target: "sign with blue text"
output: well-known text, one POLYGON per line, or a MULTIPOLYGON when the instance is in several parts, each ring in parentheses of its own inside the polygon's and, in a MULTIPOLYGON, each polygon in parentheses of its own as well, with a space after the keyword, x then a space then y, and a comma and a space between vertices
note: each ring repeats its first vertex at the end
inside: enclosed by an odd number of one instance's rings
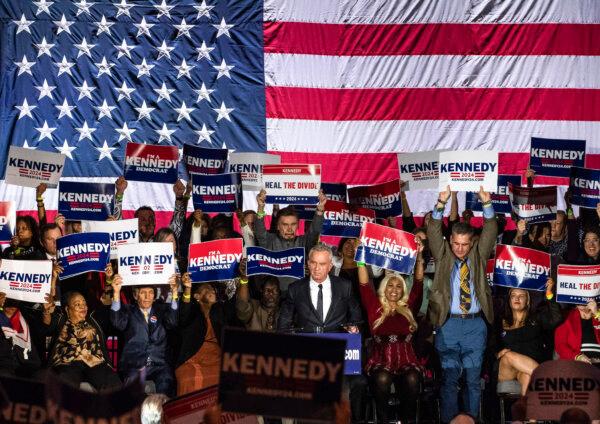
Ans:
POLYGON ((119 246, 117 250, 119 274, 123 277, 123 286, 130 285, 154 285, 167 284, 169 279, 175 272, 175 261, 173 249, 173 244, 170 242, 152 242, 154 243, 127 244, 119 246))
POLYGON ((571 167, 585 167, 585 158, 586 140, 551 139, 531 137, 530 160, 530 168, 540 175, 569 178, 571 167))
POLYGON ((446 151, 440 152, 439 159, 439 191, 445 191, 449 184, 451 191, 469 191, 478 192, 482 185, 484 190, 491 193, 496 192, 498 179, 498 152, 494 151, 485 151, 476 150, 472 151, 446 151))
POLYGON ((5 173, 5 179, 7 184, 12 184, 24 187, 36 187, 42 183, 46 184, 48 188, 56 188, 63 171, 66 156, 59 153, 48 152, 36 149, 30 149, 14 146, 10 146, 8 162, 5 173))
POLYGON ((67 220, 106 220, 108 216, 113 213, 113 205, 115 193, 115 184, 81 182, 61 181, 59 187, 58 213, 62 214, 67 220))
POLYGON ((429 151, 427 152, 403 153, 398 153, 398 164, 400 172, 400 179, 407 183, 404 188, 406 190, 437 190, 439 186, 439 157, 440 151, 429 151))
POLYGON ((127 244, 137 244, 139 241, 138 218, 133 219, 110 221, 82 221, 82 232, 93 232, 108 233, 111 241, 111 259, 117 259, 117 247, 127 244))
POLYGON ((57 252, 57 258, 64 271, 59 276, 60 280, 85 273, 90 271, 103 272, 110 259, 110 236, 106 233, 77 233, 68 235, 58 238, 56 242, 57 252))
POLYGON ((229 158, 228 167, 228 172, 233 173, 240 173, 241 176, 243 189, 247 191, 260 191, 262 188, 261 177, 263 165, 269 165, 280 164, 281 158, 279 155, 249 152, 232 152, 229 158))
POLYGON ((362 230, 360 234, 360 243, 355 256, 355 260, 357 261, 406 274, 412 274, 415 266, 418 251, 415 236, 411 233, 377 224, 367 222, 363 224, 362 230))
POLYGON ((266 203, 280 204, 306 205, 313 205, 318 203, 321 175, 321 164, 281 164, 279 165, 263 165, 262 180, 262 185, 267 194, 266 199, 266 203))
POLYGON ((280 251, 272 251, 259 247, 252 247, 248 246, 246 249, 247 253, 247 276, 258 275, 270 275, 278 277, 291 277, 300 279, 304 277, 305 251, 303 247, 299 247, 280 251))
POLYGON ((45 303, 45 295, 51 292, 52 270, 52 262, 49 260, 29 260, 25 261, 21 260, 13 260, 3 259, 0 264, 0 291, 6 294, 7 298, 35 303, 45 303))
POLYGON ((594 299, 600 303, 600 265, 561 265, 558 266, 557 275, 557 302, 586 305, 590 299, 594 299))

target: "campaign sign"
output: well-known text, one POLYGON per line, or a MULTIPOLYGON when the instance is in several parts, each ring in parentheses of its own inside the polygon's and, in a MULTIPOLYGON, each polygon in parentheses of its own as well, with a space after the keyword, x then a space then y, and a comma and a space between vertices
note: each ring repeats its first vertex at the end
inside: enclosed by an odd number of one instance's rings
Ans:
POLYGON ((540 175, 559 177, 569 177, 571 167, 585 167, 585 158, 586 140, 580 140, 550 139, 531 137, 530 164, 530 168, 540 175))
POLYGON ((262 188, 261 177, 263 165, 267 165, 280 164, 282 158, 278 155, 269 154, 263 153, 239 152, 232 152, 229 158, 228 167, 228 172, 233 173, 240 173, 241 175, 243 189, 247 191, 260 191, 262 188))
POLYGON ((8 298, 35 303, 45 303, 44 299, 46 294, 51 292, 52 270, 52 262, 48 260, 13 260, 3 259, 0 264, 0 292, 5 292, 8 298))
POLYGON ((491 193, 497 191, 498 175, 498 152, 494 151, 442 151, 439 156, 439 190, 444 192, 449 184, 451 191, 471 191, 478 192, 482 185, 484 190, 491 193))
POLYGON ((423 190, 432 189, 437 190, 439 186, 439 159, 440 151, 428 151, 430 152, 398 153, 398 164, 400 172, 400 179, 407 183, 406 190, 423 190))
POLYGON ((219 400, 224 411, 254 414, 266 416, 331 421, 334 417, 334 404, 340 401, 346 341, 338 339, 248 331, 226 327, 224 334, 219 389, 219 400))
POLYGON ((0 243, 10 243, 15 230, 16 220, 16 216, 15 201, 0 201, 0 243))
POLYGON ((4 402, 0 404, 0 421, 4 424, 43 424, 51 422, 46 419, 47 415, 45 397, 45 385, 43 381, 31 380, 13 377, 6 375, 0 375, 0 392, 7 397, 8 405, 4 402))
MULTIPOLYGON (((321 183, 321 189, 324 193, 327 199, 342 202, 346 202, 347 196, 347 188, 346 184, 340 183, 321 183)), ((294 205, 294 209, 297 214, 299 219, 312 220, 316 211, 316 205, 294 205)))
POLYGON ((494 277, 495 259, 488 259, 486 263, 486 278, 489 285, 492 286, 493 284, 494 277))
POLYGON ((189 248, 188 263, 188 271, 193 282, 201 282, 229 280, 235 278, 237 274, 239 264, 242 258, 243 240, 239 238, 235 239, 226 239, 190 244, 189 248))
POLYGON ((545 286, 550 275, 550 254, 532 249, 517 246, 513 246, 498 244, 496 248, 494 275, 494 285, 529 290, 545 291, 545 286))
POLYGON ((194 209, 200 209, 204 212, 233 212, 237 209, 241 209, 243 198, 241 179, 240 174, 234 173, 226 174, 204 175, 198 174, 192 174, 192 192, 194 209))
POLYGON ((152 285, 167 284, 169 279, 175 272, 175 261, 173 249, 173 244, 170 242, 152 242, 154 243, 131 244, 120 245, 117 250, 118 258, 118 267, 119 273, 123 278, 123 286, 130 285, 152 285))
POLYGON ((59 279, 64 279, 91 271, 104 272, 107 265, 110 259, 110 236, 106 233, 77 233, 68 235, 58 238, 56 242, 57 252, 57 258, 64 271, 60 274, 59 279))
POLYGON ((195 145, 184 144, 183 149, 183 157, 186 168, 189 174, 201 174, 208 175, 225 173, 228 155, 228 149, 219 149, 205 148, 194 146, 195 145))
MULTIPOLYGON (((167 402, 162 406, 164 424, 196 424, 204 422, 204 417, 206 410, 218 404, 218 386, 214 385, 171 400, 167 402)), ((220 422, 230 424, 257 424, 257 416, 225 412, 221 412, 220 422)))
POLYGON ((128 143, 126 149, 124 176, 128 181, 137 181, 159 183, 175 183, 178 177, 178 170, 179 152, 177 146, 145 145, 147 144, 128 143))
POLYGON ((344 375, 360 375, 362 372, 362 354, 361 333, 316 333, 312 336, 319 337, 346 340, 346 347, 344 359, 344 375))
POLYGON ((368 209, 345 203, 336 201, 327 201, 325 205, 323 228, 321 234, 323 235, 347 237, 359 237, 364 222, 375 222, 375 211, 368 209))
POLYGON ((36 187, 42 183, 46 184, 49 188, 56 188, 63 171, 66 156, 59 153, 54 153, 33 149, 11 146, 9 150, 9 155, 5 173, 5 177, 6 183, 27 187, 36 187))
POLYGON ((293 248, 281 251, 272 251, 259 247, 252 247, 248 246, 246 249, 247 253, 247 275, 270 275, 278 277, 291 277, 300 279, 304 277, 305 252, 304 247, 293 248))
POLYGON ((522 219, 529 223, 549 222, 556 219, 557 205, 557 186, 535 187, 526 187, 516 186, 509 183, 509 196, 511 201, 513 213, 520 219, 522 219))
POLYGON ((377 224, 366 222, 363 226, 360 236, 361 243, 356 252, 355 259, 357 261, 406 274, 412 274, 415 265, 417 254, 417 244, 415 240, 415 236, 411 233, 377 224))
POLYGON ((600 202, 600 170, 596 170, 576 167, 572 167, 571 172, 570 184, 569 188, 571 196, 571 203, 582 207, 595 209, 597 204, 600 202))
MULTIPOLYGON (((521 177, 517 175, 498 175, 497 193, 491 193, 491 200, 495 212, 498 213, 510 214, 512 210, 512 206, 510 200, 508 185, 510 183, 517 186, 520 185, 521 177)), ((475 211, 482 211, 482 206, 479 200, 478 194, 473 192, 466 192, 466 208, 475 211)))
POLYGON ((112 221, 82 221, 82 232, 89 232, 108 233, 110 238, 111 245, 110 249, 111 253, 111 259, 117 259, 117 247, 126 244, 135 244, 139 243, 138 218, 133 218, 135 219, 112 221))
POLYGON ((557 302, 576 304, 586 304, 591 297, 600 303, 600 265, 589 265, 585 266, 567 265, 559 265, 557 275, 557 302))
POLYGON ((113 213, 113 205, 115 189, 114 184, 96 183, 61 181, 59 187, 58 213, 62 214, 67 220, 104 220, 113 213))
POLYGON ((76 386, 69 382, 64 380, 51 370, 48 370, 45 387, 46 391, 45 395, 47 416, 48 422, 65 424, 70 423, 77 424, 139 423, 142 403, 146 397, 143 388, 143 384, 139 376, 132 382, 112 391, 102 390, 93 393, 79 389, 79 385, 76 386))
POLYGON ((318 203, 318 198, 320 186, 321 170, 321 164, 302 165, 294 164, 283 164, 279 165, 263 165, 262 180, 262 184, 267 193, 266 199, 266 203, 280 204, 309 205, 318 203))
POLYGON ((369 186, 359 186, 348 189, 349 203, 365 208, 374 210, 377 218, 386 218, 394 216, 398 216, 402 214, 402 204, 400 196, 400 181, 397 179, 385 183, 369 186))

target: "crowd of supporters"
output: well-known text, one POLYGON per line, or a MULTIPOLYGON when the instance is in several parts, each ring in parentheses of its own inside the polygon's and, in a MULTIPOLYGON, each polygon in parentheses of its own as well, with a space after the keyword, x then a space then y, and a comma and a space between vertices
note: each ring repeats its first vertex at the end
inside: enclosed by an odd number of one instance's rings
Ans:
MULTIPOLYGON (((276 208, 267 226, 264 190, 257 197, 257 210, 238 211, 235 217, 222 214, 210 216, 199 210, 186 214, 191 188, 178 181, 174 186, 175 206, 169 227, 156 229, 154 210, 143 206, 136 211, 141 243, 172 242, 178 269, 165 286, 128 286, 119 273, 116 261, 110 262, 105 273, 91 273, 60 280, 62 270, 56 261, 56 240, 63 235, 81 231, 81 223, 66 220, 60 215, 48 223, 44 202, 45 185, 37 188, 38 217, 18 215, 14 239, 2 252, 2 258, 24 260, 54 260, 52 289, 43 305, 18 302, 0 292, 0 373, 41 379, 48 368, 74 384, 89 383, 96 391, 124 385, 142 368, 157 392, 172 398, 219 383, 222 329, 227 325, 272 332, 361 332, 363 341, 364 373, 345 377, 353 423, 366 420, 367 403, 374 401, 378 422, 387 422, 395 417, 410 422, 419 414, 432 415, 423 394, 429 389, 440 402, 441 420, 448 423, 462 412, 483 420, 492 413, 481 413, 481 404, 495 404, 496 382, 517 380, 524 395, 533 370, 542 362, 555 358, 581 361, 600 366, 600 314, 595 300, 579 306, 556 303, 556 269, 559 264, 600 265, 600 202, 596 209, 580 209, 577 217, 565 196, 566 206, 552 222, 529 225, 519 220, 513 230, 507 230, 506 217, 494 213, 489 193, 479 191, 483 212, 483 226, 473 227, 473 211, 465 210, 460 217, 456 192, 444 191, 423 220, 413 217, 404 192, 402 217, 389 217, 384 223, 413 233, 420 247, 413 275, 402 275, 354 261, 359 239, 343 239, 332 249, 319 243, 326 197, 321 193, 313 220, 305 223, 304 235, 298 235, 299 219, 294 207, 276 208), (243 238, 245 246, 259 246, 275 251, 304 246, 307 257, 307 276, 301 280, 263 276, 246 277, 244 260, 235 281, 193 284, 187 271, 188 246, 192 243, 228 238, 243 238), (485 261, 493 256, 496 243, 519 245, 551 254, 552 271, 544 292, 490 286, 485 277, 485 261), (109 340, 118 340, 117 363, 107 349, 109 340), (449 217, 443 217, 447 202, 451 204, 449 217), (30 332, 28 342, 18 335, 30 332)), ((128 182, 121 176, 115 183, 116 201, 112 220, 119 220, 128 182)), ((534 173, 527 171, 528 182, 533 185, 534 173)))

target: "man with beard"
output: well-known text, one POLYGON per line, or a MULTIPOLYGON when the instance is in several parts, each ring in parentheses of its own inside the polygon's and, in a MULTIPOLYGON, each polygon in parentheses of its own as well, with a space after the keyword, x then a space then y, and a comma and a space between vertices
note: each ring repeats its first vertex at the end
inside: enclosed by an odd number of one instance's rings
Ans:
POLYGON ((244 323, 246 329, 250 330, 265 331, 272 332, 276 330, 279 311, 279 302, 280 296, 279 281, 274 277, 268 277, 264 282, 260 291, 260 300, 250 299, 247 276, 240 279, 240 285, 237 292, 236 307, 236 313, 239 320, 244 323))

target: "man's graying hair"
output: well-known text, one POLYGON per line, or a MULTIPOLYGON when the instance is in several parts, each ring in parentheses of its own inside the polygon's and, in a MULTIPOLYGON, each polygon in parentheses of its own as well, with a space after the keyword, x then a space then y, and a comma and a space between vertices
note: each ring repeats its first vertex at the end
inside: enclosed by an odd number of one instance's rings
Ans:
POLYGON ((330 259, 333 259, 333 254, 332 249, 328 245, 322 244, 316 244, 310 251, 308 256, 309 260, 313 253, 318 252, 326 252, 330 255, 330 259))
POLYGON ((457 222, 459 223, 455 223, 452 227, 452 234, 461 235, 468 235, 472 238, 474 234, 474 229, 470 224, 462 222, 457 222))

